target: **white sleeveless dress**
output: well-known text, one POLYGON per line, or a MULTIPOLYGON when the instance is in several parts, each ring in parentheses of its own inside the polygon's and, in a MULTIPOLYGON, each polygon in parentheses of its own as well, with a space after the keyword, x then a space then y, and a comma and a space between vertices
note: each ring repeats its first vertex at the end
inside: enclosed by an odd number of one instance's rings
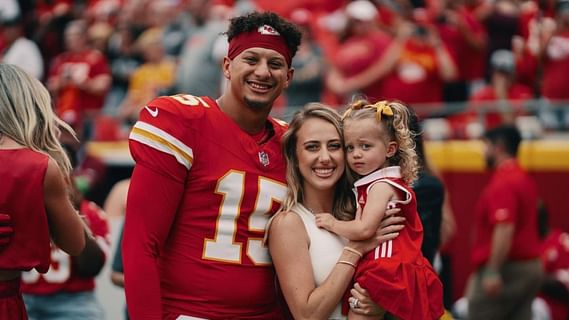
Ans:
MULTIPOLYGON (((295 213, 301 218, 303 222, 310 240, 309 252, 313 269, 313 273, 316 286, 320 286, 325 280, 336 264, 346 243, 344 239, 326 230, 318 228, 316 225, 314 216, 307 208, 299 203, 290 210, 295 213)), ((341 310, 341 301, 339 301, 334 311, 328 319, 344 320, 348 318, 342 315, 341 310)))

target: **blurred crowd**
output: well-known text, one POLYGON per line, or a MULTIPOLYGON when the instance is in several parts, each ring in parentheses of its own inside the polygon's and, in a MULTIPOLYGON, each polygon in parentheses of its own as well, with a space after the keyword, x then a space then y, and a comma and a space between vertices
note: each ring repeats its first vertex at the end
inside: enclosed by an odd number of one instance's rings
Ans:
POLYGON ((198 95, 218 96, 224 88, 219 66, 228 45, 223 33, 230 17, 252 10, 272 10, 296 23, 303 31, 303 42, 293 65, 295 72, 292 85, 274 107, 278 113, 314 101, 320 101, 340 108, 360 93, 371 99, 398 99, 412 106, 422 118, 443 118, 446 132, 430 137, 475 138, 485 129, 533 116, 541 128, 561 130, 569 128, 567 73, 569 69, 569 0, 331 0, 327 1, 207 0, 1 0, 0 5, 0 62, 17 64, 45 83, 52 94, 58 114, 79 132, 84 141, 123 139, 145 103, 157 96, 188 92, 198 95))

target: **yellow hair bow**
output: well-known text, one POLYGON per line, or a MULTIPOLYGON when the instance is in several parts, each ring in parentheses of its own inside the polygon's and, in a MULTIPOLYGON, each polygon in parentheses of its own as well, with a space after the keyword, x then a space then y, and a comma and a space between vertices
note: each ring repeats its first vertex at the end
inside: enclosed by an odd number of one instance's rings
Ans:
POLYGON ((392 108, 388 104, 389 102, 385 100, 377 102, 374 104, 367 104, 365 100, 361 100, 353 104, 349 109, 345 111, 342 118, 346 118, 350 114, 352 110, 375 109, 376 111, 376 117, 378 122, 380 122, 382 118, 382 115, 390 116, 394 115, 392 108))
POLYGON ((378 122, 380 122, 382 118, 382 115, 389 116, 393 116, 394 114, 392 108, 389 106, 388 101, 383 100, 378 102, 371 106, 372 107, 376 109, 376 117, 378 122))

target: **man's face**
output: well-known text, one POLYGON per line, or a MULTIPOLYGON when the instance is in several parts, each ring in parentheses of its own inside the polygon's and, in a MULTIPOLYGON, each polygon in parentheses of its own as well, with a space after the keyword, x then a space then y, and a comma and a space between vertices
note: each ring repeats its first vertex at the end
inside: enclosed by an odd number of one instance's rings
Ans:
POLYGON ((276 51, 269 49, 254 47, 243 51, 231 61, 227 57, 224 61, 224 72, 225 76, 230 82, 230 89, 236 97, 242 98, 245 103, 252 109, 261 111, 271 108, 273 103, 283 90, 288 87, 294 71, 288 67, 285 57, 276 51))

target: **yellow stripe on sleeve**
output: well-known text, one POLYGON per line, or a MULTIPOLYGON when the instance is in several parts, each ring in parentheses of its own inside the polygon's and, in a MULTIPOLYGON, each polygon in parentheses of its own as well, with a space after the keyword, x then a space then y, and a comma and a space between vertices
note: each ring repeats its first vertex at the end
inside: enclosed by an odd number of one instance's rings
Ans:
POLYGON ((150 147, 162 152, 173 155, 179 163, 183 165, 188 170, 190 169, 193 162, 193 150, 179 140, 162 130, 145 122, 138 121, 133 128, 129 137, 132 140, 137 141, 150 147))

